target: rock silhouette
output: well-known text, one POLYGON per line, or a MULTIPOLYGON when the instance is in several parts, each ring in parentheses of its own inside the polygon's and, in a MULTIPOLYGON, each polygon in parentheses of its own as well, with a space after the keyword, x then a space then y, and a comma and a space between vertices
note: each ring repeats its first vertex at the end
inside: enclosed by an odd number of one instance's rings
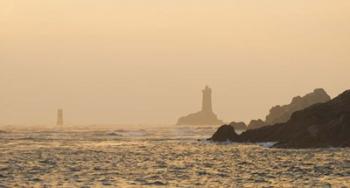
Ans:
POLYGON ((224 125, 220 127, 213 136, 209 140, 217 141, 218 142, 233 141, 237 141, 239 138, 238 134, 235 132, 235 128, 231 125, 224 125))
POLYGON ((212 96, 212 91, 207 85, 204 90, 201 92, 203 92, 202 105, 202 110, 196 113, 193 113, 186 116, 182 117, 177 121, 177 125, 219 125, 224 123, 222 121, 218 119, 217 115, 213 112, 212 107, 212 101, 211 94, 212 96))
POLYGON ((325 103, 316 104, 300 111, 295 112, 287 122, 268 126, 257 129, 247 131, 237 136, 230 131, 231 136, 226 133, 221 133, 223 129, 219 129, 210 140, 217 141, 230 139, 231 141, 238 142, 277 142, 273 147, 290 148, 308 148, 331 147, 350 147, 350 89, 332 100, 325 103))
POLYGON ((243 122, 232 122, 228 125, 230 125, 236 130, 246 130, 247 128, 246 124, 243 122))
MULTIPOLYGON (((323 103, 328 101, 331 100, 330 96, 327 94, 325 90, 320 88, 321 89, 315 89, 313 92, 309 93, 302 97, 298 96, 293 98, 290 104, 281 106, 279 105, 272 107, 269 114, 266 116, 266 120, 259 119, 255 120, 251 120, 249 124, 245 125, 249 130, 251 129, 255 129, 263 127, 269 125, 273 125, 279 123, 283 123, 288 121, 293 113, 300 110, 304 109, 312 105, 319 103, 323 103)), ((233 124, 236 129, 237 125, 233 124)), ((239 126, 242 127, 242 125, 239 126)))
POLYGON ((323 103, 328 101, 331 100, 330 96, 328 95, 324 89, 318 88, 320 89, 316 89, 312 92, 302 97, 298 96, 293 98, 290 104, 281 106, 275 106, 271 108, 270 112, 266 117, 265 125, 271 125, 279 123, 283 123, 288 121, 293 113, 300 110, 304 109, 312 105, 319 103, 323 103))
MULTIPOLYGON (((293 113, 300 110, 304 109, 312 105, 319 103, 323 103, 328 101, 331 100, 330 96, 326 93, 324 89, 315 89, 313 92, 309 93, 302 97, 298 96, 293 98, 290 104, 284 105, 282 106, 278 105, 271 108, 270 113, 266 116, 266 120, 265 121, 260 119, 255 120, 251 120, 249 124, 245 125, 249 130, 251 129, 255 129, 270 125, 287 122, 290 118, 293 113)), ((236 129, 237 125, 233 124, 236 129)), ((242 125, 239 126, 242 127, 242 125)))
POLYGON ((263 120, 259 119, 257 120, 253 120, 249 123, 248 128, 249 129, 255 129, 263 127, 267 125, 263 120))
POLYGON ((309 93, 304 96, 303 97, 299 96, 293 98, 290 104, 280 106, 280 105, 275 106, 271 108, 269 113, 266 117, 266 120, 264 121, 260 119, 256 120, 252 120, 248 125, 248 129, 255 129, 270 125, 287 122, 290 118, 293 113, 297 111, 301 110, 318 103, 323 103, 328 101, 331 100, 330 96, 328 95, 324 89, 320 88, 319 89, 315 89, 313 92, 309 93))

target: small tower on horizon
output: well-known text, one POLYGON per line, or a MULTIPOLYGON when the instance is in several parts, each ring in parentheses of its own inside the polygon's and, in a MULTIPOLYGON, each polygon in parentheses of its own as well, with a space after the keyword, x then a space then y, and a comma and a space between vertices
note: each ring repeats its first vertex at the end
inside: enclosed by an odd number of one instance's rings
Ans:
POLYGON ((213 113, 212 104, 212 100, 211 95, 212 97, 212 92, 211 87, 210 89, 207 85, 205 88, 205 89, 202 90, 203 94, 202 101, 202 112, 213 113))
POLYGON ((57 112, 57 124, 56 125, 60 127, 62 127, 64 123, 63 118, 63 109, 58 109, 57 112))

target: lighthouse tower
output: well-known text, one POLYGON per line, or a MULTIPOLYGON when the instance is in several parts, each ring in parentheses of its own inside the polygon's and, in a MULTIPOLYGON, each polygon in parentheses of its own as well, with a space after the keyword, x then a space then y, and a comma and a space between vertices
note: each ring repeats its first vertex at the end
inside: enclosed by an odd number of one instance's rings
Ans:
POLYGON ((202 99, 202 112, 209 113, 213 113, 212 104, 212 100, 211 95, 212 97, 212 92, 211 87, 210 89, 207 85, 202 91, 203 94, 202 99))
POLYGON ((202 107, 201 111, 184 116, 179 118, 177 122, 178 125, 220 125, 224 123, 224 122, 218 119, 217 115, 213 112, 212 103, 212 89, 207 86, 202 90, 202 107))
POLYGON ((63 118, 63 109, 58 109, 57 112, 57 124, 55 124, 59 127, 62 127, 64 123, 63 118))

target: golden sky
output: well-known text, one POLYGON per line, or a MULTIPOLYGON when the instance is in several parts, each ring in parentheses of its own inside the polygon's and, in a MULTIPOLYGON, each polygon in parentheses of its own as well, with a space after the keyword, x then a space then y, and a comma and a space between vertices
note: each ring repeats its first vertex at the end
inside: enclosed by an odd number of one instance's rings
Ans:
POLYGON ((214 108, 219 117, 226 121, 241 120, 247 121, 253 118, 263 118, 272 105, 289 103, 293 96, 307 93, 318 87, 324 87, 333 97, 350 87, 350 0, 168 0, 0 0, 0 124, 12 123, 17 124, 49 124, 55 122, 55 112, 58 107, 64 108, 67 123, 175 123, 178 117, 200 109, 201 99, 201 90, 207 83, 213 88, 214 108))

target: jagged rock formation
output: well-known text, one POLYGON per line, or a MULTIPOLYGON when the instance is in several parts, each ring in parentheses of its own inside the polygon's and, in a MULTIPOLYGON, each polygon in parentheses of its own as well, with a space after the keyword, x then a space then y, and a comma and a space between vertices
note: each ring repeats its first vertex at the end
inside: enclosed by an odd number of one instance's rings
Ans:
POLYGON ((239 139, 239 137, 237 133, 235 132, 235 128, 231 125, 224 125, 220 127, 216 132, 210 139, 211 140, 219 142, 231 141, 235 141, 239 139))
POLYGON ((255 120, 251 120, 251 121, 247 126, 246 124, 247 129, 255 129, 263 127, 269 125, 273 125, 279 123, 283 123, 288 121, 293 113, 300 110, 304 109, 312 105, 329 101, 331 99, 329 95, 326 93, 324 89, 315 89, 314 91, 302 97, 298 96, 293 98, 291 103, 290 104, 281 106, 279 105, 272 107, 269 114, 266 116, 266 120, 264 121, 260 119, 255 120))
POLYGON ((186 116, 179 118, 177 125, 219 125, 224 123, 222 121, 218 119, 217 115, 213 112, 212 107, 212 101, 211 97, 212 91, 207 85, 206 87, 203 91, 202 108, 203 109, 199 112, 190 114, 186 116))
POLYGON ((247 125, 243 122, 231 122, 229 125, 233 126, 237 131, 237 129, 244 130, 251 129, 255 129, 263 127, 267 125, 263 120, 259 119, 255 120, 251 120, 249 124, 247 125))
POLYGON ((263 120, 259 119, 257 120, 251 120, 251 121, 248 125, 248 129, 255 129, 263 127, 267 125, 263 120))
POLYGON ((283 123, 288 121, 293 113, 300 110, 304 109, 312 105, 319 103, 323 103, 328 101, 331 100, 330 96, 326 93, 324 89, 315 89, 312 93, 306 94, 306 95, 302 97, 298 96, 293 98, 290 104, 281 106, 275 106, 271 108, 270 112, 266 117, 265 125, 273 125, 279 123, 283 123))
POLYGON ((246 130, 247 128, 246 124, 243 122, 232 122, 228 125, 230 125, 236 130, 246 130))
POLYGON ((350 89, 332 100, 325 103, 319 103, 300 111, 293 113, 290 119, 286 122, 247 131, 238 136, 230 131, 231 136, 218 130, 210 140, 217 141, 226 140, 228 139, 235 142, 277 142, 273 147, 290 148, 307 148, 330 147, 350 147, 350 89))
POLYGON ((293 113, 297 111, 301 110, 318 103, 323 103, 328 101, 331 100, 330 96, 328 95, 324 89, 320 88, 319 89, 315 89, 313 92, 309 93, 302 97, 298 96, 293 98, 290 104, 284 105, 282 106, 278 105, 271 108, 270 113, 266 116, 266 120, 264 121, 259 119, 257 120, 253 120, 249 123, 248 128, 249 129, 255 129, 270 125, 287 122, 290 118, 293 113))

